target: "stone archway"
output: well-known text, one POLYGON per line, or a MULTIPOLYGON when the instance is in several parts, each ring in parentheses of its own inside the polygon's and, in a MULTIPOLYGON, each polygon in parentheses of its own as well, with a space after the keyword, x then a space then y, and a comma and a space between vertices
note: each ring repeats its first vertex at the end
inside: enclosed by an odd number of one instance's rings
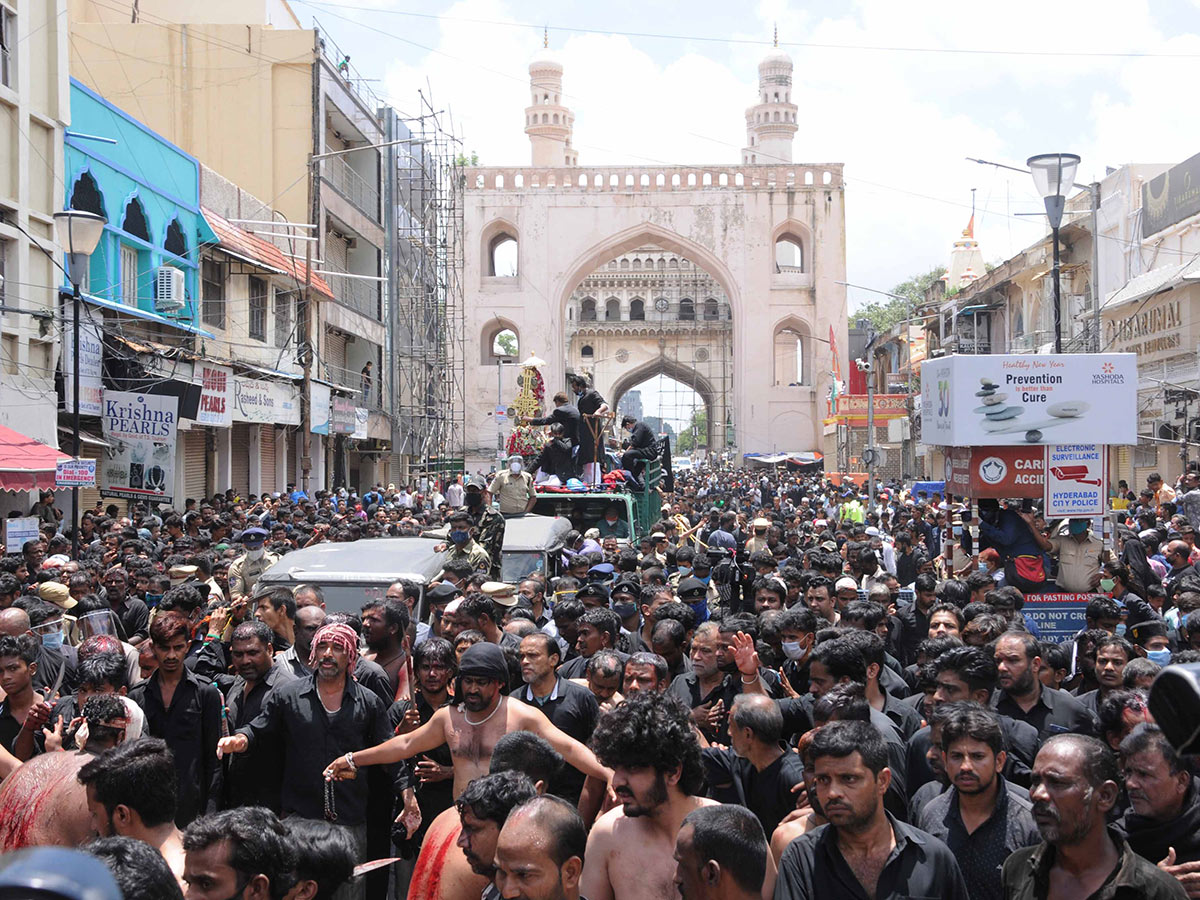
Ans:
POLYGON ((725 401, 723 397, 708 380, 693 368, 664 356, 660 356, 620 376, 613 384, 605 396, 611 408, 615 410, 621 398, 631 389, 657 375, 664 375, 692 389, 701 397, 707 412, 707 424, 706 445, 710 453, 724 448, 725 401))

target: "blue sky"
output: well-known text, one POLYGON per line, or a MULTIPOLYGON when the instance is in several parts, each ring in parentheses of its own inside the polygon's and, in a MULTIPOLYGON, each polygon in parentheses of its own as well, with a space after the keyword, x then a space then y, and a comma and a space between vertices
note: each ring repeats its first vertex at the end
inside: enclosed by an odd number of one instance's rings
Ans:
MULTIPOLYGON (((436 105, 452 109, 467 149, 476 151, 485 164, 527 163, 529 145, 522 130, 529 60, 541 49, 543 24, 550 27, 550 45, 565 63, 564 90, 576 116, 575 139, 581 164, 737 162, 745 139, 743 111, 754 100, 757 61, 768 52, 772 29, 778 22, 781 46, 795 61, 793 96, 800 107, 795 161, 845 163, 848 280, 886 290, 913 273, 947 262, 951 244, 970 216, 971 189, 976 188, 976 233, 986 260, 999 262, 1040 237, 1042 221, 1015 214, 1042 208, 1028 177, 967 162, 968 155, 1018 165, 1037 152, 1067 151, 1083 156, 1078 181, 1085 182, 1127 162, 1177 162, 1200 151, 1200 136, 1189 110, 1200 75, 1200 0, 1012 0, 1003 4, 965 4, 958 0, 718 3, 707 0, 685 3, 469 0, 290 0, 306 26, 315 15, 376 90, 403 111, 416 109, 416 89, 431 86, 436 105)), ((852 307, 871 296, 852 290, 852 307)))

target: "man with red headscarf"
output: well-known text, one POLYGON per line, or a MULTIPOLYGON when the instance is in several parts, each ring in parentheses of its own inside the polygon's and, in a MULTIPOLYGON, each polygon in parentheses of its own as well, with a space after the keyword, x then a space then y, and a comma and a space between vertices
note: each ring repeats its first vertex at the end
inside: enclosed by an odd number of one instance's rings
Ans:
POLYGON ((322 774, 330 758, 385 741, 391 734, 384 704, 375 693, 362 687, 352 676, 358 657, 358 642, 356 633, 345 624, 326 624, 315 633, 309 663, 312 675, 278 685, 268 696, 258 717, 218 743, 218 754, 245 752, 255 740, 271 734, 283 748, 283 782, 280 808, 283 815, 328 820, 348 829, 358 844, 360 860, 365 858, 366 843, 367 799, 372 790, 391 792, 390 773, 377 766, 369 771, 369 777, 327 784, 322 774))

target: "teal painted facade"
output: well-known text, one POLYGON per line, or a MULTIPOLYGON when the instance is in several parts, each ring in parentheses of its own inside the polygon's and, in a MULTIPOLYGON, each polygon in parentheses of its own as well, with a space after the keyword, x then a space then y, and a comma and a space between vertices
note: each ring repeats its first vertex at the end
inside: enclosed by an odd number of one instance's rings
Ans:
POLYGON ((92 256, 86 294, 127 307, 183 325, 196 327, 199 311, 199 246, 217 240, 199 208, 200 168, 197 160, 73 78, 71 82, 71 126, 64 139, 66 190, 64 208, 85 209, 103 214, 108 222, 100 245, 92 256), (166 264, 184 271, 187 302, 181 310, 158 314, 155 307, 155 271, 166 264), (113 139, 115 144, 89 139, 85 136, 113 139))

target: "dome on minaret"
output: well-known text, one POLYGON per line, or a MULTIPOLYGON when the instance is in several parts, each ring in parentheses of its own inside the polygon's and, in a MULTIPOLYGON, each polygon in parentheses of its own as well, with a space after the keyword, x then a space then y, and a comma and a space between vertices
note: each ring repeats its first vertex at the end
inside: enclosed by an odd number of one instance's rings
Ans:
POLYGON ((768 165, 789 164, 792 160, 792 140, 798 129, 798 107, 791 96, 793 65, 792 58, 778 48, 778 36, 776 32, 775 47, 758 65, 757 103, 746 110, 747 143, 742 152, 742 163, 750 165, 768 165))
POLYGON ((561 73, 563 70, 563 63, 561 55, 557 52, 543 47, 531 60, 529 66, 529 70, 532 74, 535 70, 556 69, 561 73))
POLYGON ((759 70, 761 71, 766 68, 785 66, 789 68, 793 68, 793 61, 789 55, 777 49, 764 58, 759 64, 759 70))
POLYGON ((530 139, 532 165, 540 167, 578 166, 578 152, 571 144, 574 116, 565 103, 563 88, 564 67, 559 55, 544 45, 530 62, 530 104, 525 110, 525 130, 530 139))

